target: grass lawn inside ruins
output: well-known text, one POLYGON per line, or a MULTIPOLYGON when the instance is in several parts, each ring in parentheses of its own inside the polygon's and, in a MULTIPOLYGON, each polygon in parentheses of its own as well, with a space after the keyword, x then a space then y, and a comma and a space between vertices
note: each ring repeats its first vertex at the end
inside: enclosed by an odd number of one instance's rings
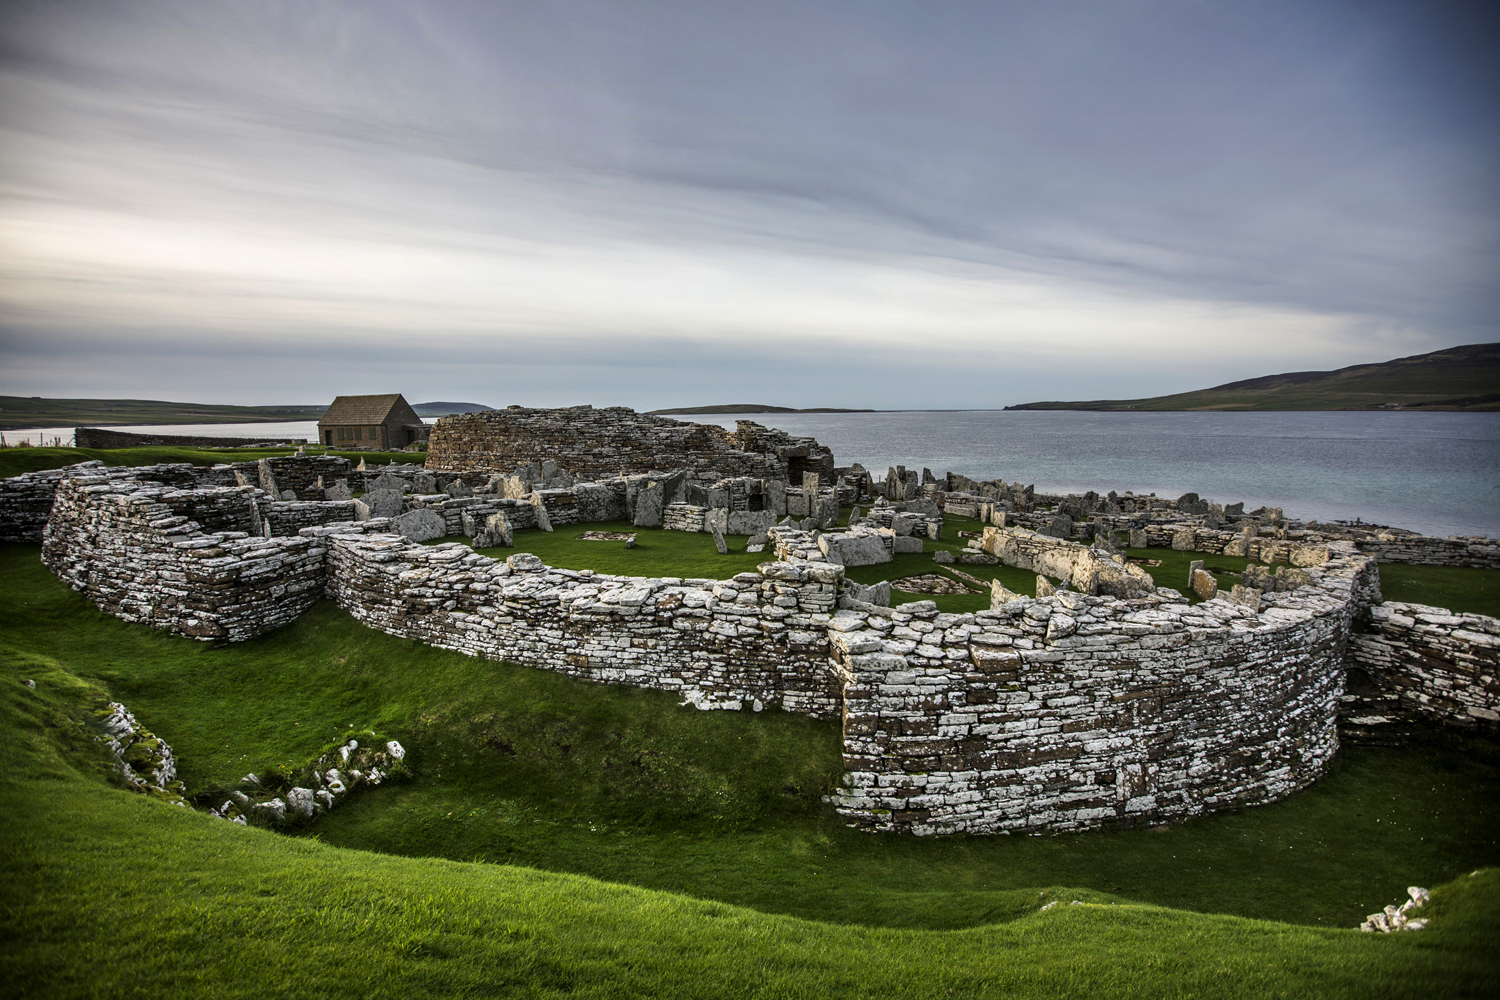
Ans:
MULTIPOLYGON (((1435 729, 1402 746, 1345 743, 1323 781, 1281 802, 1161 828, 1039 836, 923 838, 856 834, 821 799, 841 774, 839 724, 779 712, 697 712, 663 692, 588 684, 545 671, 466 657, 369 630, 326 601, 285 629, 219 648, 107 617, 41 567, 36 545, 0 546, 0 741, 7 763, 0 789, 5 948, 0 974, 23 995, 410 995, 412 991, 492 995, 1045 996, 1081 991, 1100 996, 1485 996, 1500 987, 1491 947, 1500 916, 1500 749, 1490 740, 1435 729), (176 751, 180 776, 199 806, 214 804, 245 772, 299 767, 351 731, 374 730, 406 746, 412 780, 361 792, 293 837, 244 828, 113 787, 87 720, 103 699, 120 700, 176 751), (1365 936, 1352 929, 1369 913, 1401 900, 1407 884, 1436 889, 1422 933, 1365 936)), ((518 532, 515 546, 557 566, 642 575, 726 577, 772 558, 745 552, 742 536, 720 557, 709 535, 640 530, 636 547, 577 539, 584 530, 635 530, 618 523, 518 532)), ((1499 571, 1381 567, 1387 596, 1494 614, 1499 571)), ((861 582, 954 570, 1030 594, 1036 576, 1000 566, 934 564, 935 549, 961 550, 960 519, 948 519, 943 543, 848 575, 861 582)), ((1243 559, 1138 549, 1159 584, 1183 589, 1191 558, 1234 573, 1243 559)), ((988 607, 989 593, 931 596, 945 612, 988 607)))

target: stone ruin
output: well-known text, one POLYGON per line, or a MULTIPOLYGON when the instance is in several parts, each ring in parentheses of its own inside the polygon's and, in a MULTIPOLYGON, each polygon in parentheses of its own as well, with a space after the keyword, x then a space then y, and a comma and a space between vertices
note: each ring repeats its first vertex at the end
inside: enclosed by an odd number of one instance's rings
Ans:
MULTIPOLYGON (((850 823, 866 830, 930 833, 1068 830, 1164 821, 1281 798, 1317 779, 1336 749, 1345 676, 1360 673, 1432 721, 1493 728, 1500 722, 1500 622, 1413 605, 1380 605, 1375 557, 1392 537, 1374 531, 1347 538, 1281 518, 1189 498, 1049 498, 1028 490, 950 477, 915 484, 903 470, 883 481, 782 480, 637 473, 586 483, 543 459, 508 473, 399 467, 354 470, 305 457, 209 468, 108 469, 96 463, 0 483, 0 523, 29 538, 45 493, 42 560, 62 579, 114 616, 206 640, 245 640, 293 620, 317 600, 332 599, 369 626, 448 649, 564 672, 582 679, 669 690, 698 708, 783 710, 842 720, 846 778, 830 800, 850 823), (700 487, 710 531, 737 515, 788 516, 763 530, 774 558, 727 581, 620 577, 548 567, 529 554, 496 561, 461 543, 416 544, 416 538, 472 533, 477 537, 552 524, 674 516, 667 499, 700 487), (890 586, 861 587, 844 580, 844 566, 882 560, 941 531, 943 513, 988 521, 963 557, 1005 563, 1064 581, 1028 597, 995 586, 988 611, 945 615, 929 600, 890 607, 890 586), (1250 601, 1221 593, 1197 605, 1117 559, 1112 534, 1275 562, 1281 572, 1250 601), (1066 501, 1093 530, 1066 539, 1021 524, 1049 526, 1066 501), (846 531, 833 530, 821 512, 846 501, 872 504, 846 531), (794 496, 810 514, 791 525, 794 496)), ((1398 555, 1489 561, 1495 544, 1426 544, 1400 535, 1398 555)))
POLYGON ((431 433, 426 463, 429 470, 459 472, 506 470, 525 463, 555 461, 582 479, 601 481, 615 476, 685 469, 694 480, 711 482, 736 477, 800 482, 803 472, 833 475, 833 455, 810 437, 798 437, 745 420, 737 421, 736 431, 641 413, 624 407, 539 409, 512 406, 506 409, 448 416, 438 419, 431 433))

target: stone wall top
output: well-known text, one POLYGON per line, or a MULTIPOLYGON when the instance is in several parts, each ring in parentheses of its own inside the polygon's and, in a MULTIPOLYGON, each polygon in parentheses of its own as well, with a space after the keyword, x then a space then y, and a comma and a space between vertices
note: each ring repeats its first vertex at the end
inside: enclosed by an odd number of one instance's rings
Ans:
POLYGON ((512 408, 443 417, 434 426, 427 454, 426 468, 454 472, 490 470, 504 473, 531 462, 554 461, 582 479, 604 479, 622 474, 690 470, 694 478, 712 482, 735 476, 784 479, 805 471, 833 470, 833 455, 811 438, 801 438, 748 421, 738 421, 735 431, 640 413, 625 407, 601 408, 584 406, 559 409, 512 408))

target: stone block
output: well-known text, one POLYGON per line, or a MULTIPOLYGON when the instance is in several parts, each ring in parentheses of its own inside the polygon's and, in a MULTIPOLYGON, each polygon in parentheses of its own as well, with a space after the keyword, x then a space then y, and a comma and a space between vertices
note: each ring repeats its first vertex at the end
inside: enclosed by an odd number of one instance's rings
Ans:
POLYGON ((529 503, 535 508, 537 525, 540 530, 551 533, 553 529, 550 518, 545 506, 544 501, 540 493, 534 492, 528 497, 529 503))
POLYGON ((1058 514, 1051 519, 1048 524, 1038 530, 1039 534, 1062 539, 1067 539, 1071 536, 1074 524, 1073 519, 1065 514, 1058 514))
POLYGON ((1024 596, 1008 589, 998 578, 991 582, 991 608, 998 608, 1015 600, 1025 600, 1024 596))
POLYGON ((1129 531, 1129 548, 1146 548, 1149 544, 1148 534, 1145 528, 1131 528, 1129 531))
POLYGON ((469 486, 460 479, 456 479, 443 488, 441 492, 445 493, 449 496, 455 498, 472 496, 474 492, 469 486))
POLYGON ((444 537, 447 532, 446 523, 443 517, 435 511, 429 509, 421 508, 404 513, 392 519, 392 527, 405 538, 415 542, 427 541, 444 537))
POLYGON ((1259 611, 1261 606, 1261 591, 1246 587, 1241 584, 1235 584, 1227 594, 1219 595, 1231 603, 1244 606, 1253 611, 1259 611))
POLYGON ((921 554, 924 550, 924 542, 922 538, 910 536, 894 536, 893 541, 895 554, 921 554))
POLYGON ((873 565, 891 561, 892 556, 878 534, 861 532, 844 534, 837 533, 820 535, 818 539, 819 548, 830 562, 845 566, 856 566, 873 565))
POLYGON ((1174 531, 1172 537, 1171 548, 1176 551, 1194 551, 1196 547, 1196 530, 1190 527, 1174 531))
POLYGON ((710 520, 709 525, 715 544, 717 551, 721 554, 728 554, 728 548, 724 536, 717 522, 710 520))
POLYGON ((1218 591, 1217 580, 1208 572, 1200 566, 1192 570, 1190 588, 1201 600, 1209 600, 1215 597, 1218 591))
POLYGON ((775 524, 776 516, 772 511, 764 510, 760 511, 728 511, 725 534, 736 535, 763 536, 775 524))
POLYGON ((881 607, 889 607, 891 600, 891 586, 888 580, 872 585, 867 586, 846 580, 844 584, 844 591, 845 595, 860 602, 881 607))
POLYGON ((491 541, 492 545, 507 547, 513 547, 513 531, 509 520, 503 512, 497 512, 486 518, 484 529, 491 541))
POLYGON ((372 517, 394 517, 400 515, 405 509, 404 495, 400 491, 387 489, 376 489, 367 492, 360 498, 372 517))
POLYGON ((661 528, 665 497, 664 483, 657 481, 650 481, 642 486, 637 492, 633 525, 640 528, 661 528))
MULTIPOLYGON (((953 553, 947 550, 940 550, 934 554, 934 562, 939 564, 948 565, 954 564, 957 560, 953 553)), ((899 535, 897 539, 898 544, 901 540, 899 535)))
POLYGON ((784 517, 788 515, 787 500, 787 484, 779 480, 771 479, 765 482, 763 493, 766 510, 773 512, 777 517, 784 517))
POLYGON ((371 481, 367 481, 366 492, 389 490, 399 493, 410 492, 411 484, 406 480, 388 473, 383 473, 371 481))
POLYGON ((420 495, 430 495, 439 492, 437 477, 430 473, 420 473, 413 478, 412 484, 414 492, 420 495))

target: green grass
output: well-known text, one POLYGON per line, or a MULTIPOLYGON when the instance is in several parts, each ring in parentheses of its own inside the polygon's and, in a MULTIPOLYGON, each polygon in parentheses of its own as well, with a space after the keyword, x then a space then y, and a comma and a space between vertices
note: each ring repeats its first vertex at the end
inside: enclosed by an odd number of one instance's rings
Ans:
POLYGON ((1456 612, 1464 612, 1500 617, 1500 570, 1460 567, 1441 567, 1383 563, 1379 566, 1382 595, 1385 600, 1409 602, 1443 607, 1456 612))
POLYGON ((119 622, 95 610, 40 568, 34 545, 0 548, 0 744, 7 764, 0 787, 6 980, 30 995, 393 995, 413 991, 531 995, 747 995, 1038 996, 1079 989, 1104 996, 1368 995, 1373 987, 1476 996, 1494 982, 1487 947, 1500 923, 1500 877, 1467 873, 1498 862, 1495 745, 1450 737, 1408 748, 1346 748, 1322 784, 1281 804, 1207 817, 1162 831, 1107 831, 1059 837, 872 837, 847 830, 820 798, 840 772, 838 725, 779 713, 697 713, 662 693, 590 685, 546 672, 463 657, 368 630, 326 602, 286 629, 222 649, 119 622), (188 789, 207 801, 249 769, 300 763, 352 727, 387 731, 408 746, 413 781, 360 794, 295 838, 233 826, 109 787, 81 720, 107 690, 175 748, 188 789), (1433 931, 1379 940, 1346 929, 1411 885, 1453 883, 1435 897, 1433 931), (1038 912, 1051 899, 1097 904, 1038 912))
POLYGON ((97 612, 37 566, 35 546, 0 548, 0 753, 0 856, 5 859, 3 980, 25 995, 69 996, 494 994, 498 995, 1045 996, 1081 991, 1102 996, 1396 995, 1481 995, 1496 984, 1488 949, 1500 920, 1500 876, 1468 872, 1497 862, 1494 746, 1481 740, 1447 740, 1401 749, 1346 748, 1324 783, 1286 802, 1154 831, 1110 831, 1061 837, 873 837, 848 831, 818 798, 839 771, 838 725, 778 713, 699 713, 660 693, 610 688, 435 650, 366 629, 325 603, 289 628, 223 649, 124 624, 97 612), (362 794, 296 838, 240 828, 110 787, 81 719, 106 690, 176 748, 189 789, 207 796, 253 767, 300 762, 351 727, 389 731, 409 747, 414 781, 362 794), (1431 931, 1386 939, 1347 930, 1413 882, 1437 887, 1431 931), (1050 899, 1095 904, 1037 912, 1050 899))

